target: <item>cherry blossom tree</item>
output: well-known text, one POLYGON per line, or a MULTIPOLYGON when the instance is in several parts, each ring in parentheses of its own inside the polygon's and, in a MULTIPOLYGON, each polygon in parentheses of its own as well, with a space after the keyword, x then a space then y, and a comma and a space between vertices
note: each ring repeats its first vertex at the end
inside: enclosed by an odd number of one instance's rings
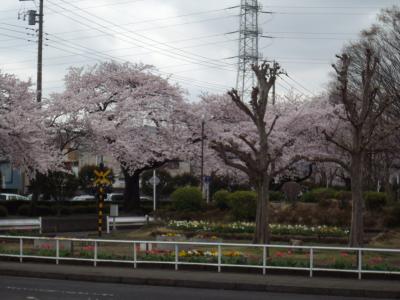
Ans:
POLYGON ((306 116, 313 126, 298 126, 299 134, 303 134, 305 140, 309 139, 308 148, 308 158, 315 161, 336 163, 350 174, 352 197, 352 215, 349 245, 355 247, 363 246, 364 229, 363 218, 363 180, 365 176, 365 158, 368 153, 375 153, 384 152, 392 147, 391 138, 393 134, 399 127, 399 123, 388 116, 393 98, 388 96, 381 88, 382 77, 379 72, 380 62, 375 53, 371 49, 365 48, 363 64, 358 67, 352 65, 352 56, 346 53, 338 57, 338 62, 334 67, 337 75, 336 88, 331 94, 312 101, 308 104, 306 116))
POLYGON ((65 78, 66 88, 65 92, 54 97, 63 109, 68 117, 83 125, 82 130, 87 138, 86 148, 94 153, 111 155, 120 163, 125 179, 125 203, 126 209, 136 209, 140 206, 139 187, 139 176, 143 171, 159 167, 170 161, 179 159, 187 153, 186 145, 191 137, 187 121, 188 115, 187 104, 184 100, 182 90, 177 86, 172 85, 165 79, 154 74, 154 69, 147 65, 126 63, 122 64, 112 61, 85 68, 71 68, 65 78))
POLYGON ((21 81, 13 75, 1 73, 0 76, 0 157, 9 161, 15 167, 20 167, 27 172, 27 176, 34 177, 37 172, 45 173, 50 169, 55 168, 59 162, 59 156, 57 150, 48 139, 48 131, 46 125, 46 118, 40 105, 35 100, 34 93, 30 90, 31 84, 29 81, 21 81))
POLYGON ((241 98, 236 90, 232 90, 225 96, 213 96, 203 97, 203 102, 209 117, 207 123, 212 133, 208 134, 210 147, 214 150, 218 157, 227 167, 238 170, 247 176, 257 192, 258 196, 257 200, 256 227, 254 238, 254 243, 268 243, 270 239, 269 226, 269 212, 268 208, 270 183, 273 178, 295 164, 300 159, 297 154, 299 146, 296 137, 292 135, 291 131, 301 114, 294 103, 287 102, 273 105, 269 98, 269 92, 280 73, 280 66, 276 63, 265 62, 259 66, 252 66, 258 81, 258 86, 253 88, 249 105, 241 98))

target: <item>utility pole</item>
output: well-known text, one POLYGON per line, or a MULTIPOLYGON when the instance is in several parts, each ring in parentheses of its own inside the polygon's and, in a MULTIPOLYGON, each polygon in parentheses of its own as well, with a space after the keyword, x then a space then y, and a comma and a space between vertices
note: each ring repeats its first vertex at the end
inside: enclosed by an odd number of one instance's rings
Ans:
POLYGON ((261 8, 259 5, 257 0, 241 0, 240 11, 239 45, 238 61, 238 65, 236 83, 236 87, 242 99, 249 97, 252 89, 255 84, 255 76, 250 66, 254 64, 258 64, 259 58, 259 46, 258 41, 260 33, 260 30, 258 26, 258 18, 261 8))
MULTIPOLYGON (((39 0, 39 13, 37 14, 36 10, 30 10, 27 12, 28 18, 28 25, 35 26, 33 25, 39 24, 38 33, 38 45, 37 66, 37 87, 36 96, 37 102, 41 102, 42 98, 42 62, 43 40, 43 27, 44 5, 44 0, 39 0)), ((20 2, 29 1, 33 1, 31 0, 19 0, 20 2)))

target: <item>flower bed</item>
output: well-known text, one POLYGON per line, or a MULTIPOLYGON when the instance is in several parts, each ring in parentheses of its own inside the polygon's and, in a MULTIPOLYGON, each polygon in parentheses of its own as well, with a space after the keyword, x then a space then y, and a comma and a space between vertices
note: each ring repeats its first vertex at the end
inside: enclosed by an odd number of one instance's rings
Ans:
MULTIPOLYGON (((168 228, 180 230, 193 231, 220 233, 253 233, 255 229, 255 223, 249 222, 237 222, 225 224, 217 223, 213 223, 205 221, 169 221, 167 225, 168 228)), ((280 224, 269 224, 271 233, 277 235, 295 235, 314 236, 345 237, 349 235, 349 230, 344 229, 337 227, 321 225, 323 226, 290 225, 280 224)))

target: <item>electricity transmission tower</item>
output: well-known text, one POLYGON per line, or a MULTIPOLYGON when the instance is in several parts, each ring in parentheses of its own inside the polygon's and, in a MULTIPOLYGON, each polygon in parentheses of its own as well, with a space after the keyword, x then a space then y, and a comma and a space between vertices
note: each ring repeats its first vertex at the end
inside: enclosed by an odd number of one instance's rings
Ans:
POLYGON ((240 11, 239 45, 238 63, 236 83, 236 88, 244 101, 250 95, 252 87, 255 86, 255 77, 251 67, 252 64, 258 64, 259 56, 258 48, 259 48, 258 40, 260 33, 258 25, 258 18, 261 8, 259 5, 257 0, 241 0, 240 11))

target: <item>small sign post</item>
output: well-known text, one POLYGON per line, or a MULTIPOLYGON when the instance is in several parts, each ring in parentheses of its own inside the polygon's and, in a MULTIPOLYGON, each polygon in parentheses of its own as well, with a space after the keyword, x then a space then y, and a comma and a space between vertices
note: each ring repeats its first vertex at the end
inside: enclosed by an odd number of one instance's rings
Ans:
POLYGON ((157 210, 156 209, 156 186, 160 183, 160 179, 156 176, 156 171, 154 168, 153 172, 153 176, 154 177, 150 178, 149 183, 153 185, 153 211, 157 210))

